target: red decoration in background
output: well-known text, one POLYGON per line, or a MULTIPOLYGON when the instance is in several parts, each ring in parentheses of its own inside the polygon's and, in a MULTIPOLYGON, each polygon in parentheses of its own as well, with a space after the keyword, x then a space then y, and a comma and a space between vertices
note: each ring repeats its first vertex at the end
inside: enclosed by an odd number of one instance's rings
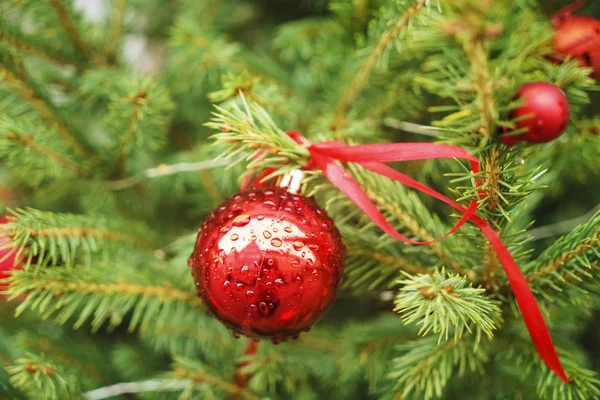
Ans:
MULTIPOLYGON (((4 234, 0 230, 0 281, 11 276, 10 271, 20 269, 20 265, 17 261, 16 256, 16 251, 11 245, 12 241, 10 237, 4 234)), ((0 217, 0 225, 3 225, 12 222, 6 217, 0 217)), ((0 293, 8 288, 7 284, 0 282, 0 293)))
POLYGON ((254 188, 232 197, 212 212, 200 231, 190 262, 198 293, 218 319, 235 332, 255 339, 268 338, 277 342, 309 329, 324 313, 334 300, 343 276, 344 248, 340 235, 333 222, 313 199, 290 193, 286 188, 254 188))
POLYGON ((511 118, 516 120, 516 128, 525 132, 515 135, 507 134, 502 137, 502 142, 507 145, 513 145, 525 141, 533 143, 543 143, 548 142, 557 138, 565 132, 569 119, 569 106, 567 98, 562 90, 552 84, 544 82, 535 82, 523 86, 519 91, 517 97, 525 102, 511 113, 511 118))
POLYGON ((552 17, 552 22, 555 27, 555 34, 553 40, 554 47, 563 57, 570 56, 577 58, 583 66, 594 68, 591 76, 595 78, 600 78, 600 21, 590 17, 584 16, 575 16, 572 13, 584 5, 586 1, 578 0, 560 10, 552 17))

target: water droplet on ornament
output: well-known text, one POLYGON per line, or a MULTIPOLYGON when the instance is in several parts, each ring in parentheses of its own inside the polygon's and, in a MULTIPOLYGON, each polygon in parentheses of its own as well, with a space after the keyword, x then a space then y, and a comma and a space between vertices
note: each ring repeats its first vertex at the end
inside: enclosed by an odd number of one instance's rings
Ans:
POLYGON ((297 283, 302 283, 302 277, 299 275, 298 275, 295 280, 297 283))
POLYGON ((277 345, 281 343, 282 342, 282 338, 280 337, 273 337, 271 340, 274 345, 277 345))
POLYGON ((275 264, 275 260, 273 258, 269 258, 268 260, 267 258, 267 263, 269 266, 273 266, 275 264))
POLYGON ((268 315, 269 311, 267 304, 264 302, 260 302, 258 306, 259 309, 262 314, 266 316, 268 315))
POLYGON ((230 265, 228 268, 227 266, 226 272, 227 274, 231 274, 233 271, 233 269, 230 265))
POLYGON ((236 291, 242 291, 244 287, 245 286, 241 283, 237 283, 236 286, 236 291))
POLYGON ((290 260, 290 264, 294 267, 298 266, 299 264, 299 260, 295 259, 294 258, 291 262, 290 260))
POLYGON ((263 235, 266 239, 270 239, 272 236, 272 235, 269 231, 265 230, 263 233, 263 235))
POLYGON ((307 259, 306 261, 309 266, 312 266, 314 263, 315 262, 311 259, 307 259))
POLYGON ((322 227, 327 230, 331 230, 332 226, 330 222, 327 221, 322 223, 322 227))
POLYGON ((245 295, 247 300, 252 300, 254 297, 254 291, 248 290, 245 295))
POLYGON ((319 249, 319 246, 316 244, 308 244, 308 248, 312 250, 316 250, 315 251, 319 249))
POLYGON ((192 254, 188 259, 187 264, 189 268, 190 266, 190 268, 194 266, 194 258, 195 254, 192 254))
POLYGON ((268 189, 264 191, 264 195, 269 196, 274 194, 274 191, 270 189, 268 189))
POLYGON ((237 241, 239 237, 239 235, 237 234, 233 234, 230 236, 230 240, 233 241, 237 241))
POLYGON ((249 267, 246 265, 244 265, 240 270, 241 275, 245 277, 246 276, 247 276, 249 271, 249 267))
POLYGON ((279 288, 281 288, 283 284, 283 280, 280 278, 278 278, 274 280, 274 284, 279 288))
POLYGON ((232 334, 235 339, 239 339, 240 338, 240 334, 236 332, 232 332, 232 334))
POLYGON ((281 239, 277 238, 273 238, 270 243, 271 243, 272 246, 277 247, 281 247, 282 243, 281 239))
POLYGON ((237 227, 241 227, 245 226, 250 223, 250 218, 249 214, 240 214, 232 221, 232 225, 237 227))
POLYGON ((255 241, 257 240, 257 236, 255 235, 253 235, 250 237, 250 241, 255 241))
POLYGON ((229 280, 225 280, 223 284, 223 291, 226 293, 230 293, 232 288, 231 286, 231 282, 229 280))
POLYGON ((297 251, 301 250, 304 246, 304 243, 300 241, 294 241, 292 245, 295 250, 297 251))
POLYGON ((256 312, 257 308, 255 304, 251 304, 250 307, 251 312, 256 312))
POLYGON ((223 226, 220 230, 222 233, 226 233, 230 231, 231 229, 231 228, 227 226, 223 226))
POLYGON ((288 226, 284 228, 284 231, 288 233, 291 233, 293 230, 291 226, 288 226))
POLYGON ((258 221, 262 221, 265 217, 264 215, 259 215, 256 217, 258 221))
POLYGON ((273 200, 269 199, 263 202, 263 204, 268 206, 275 207, 276 205, 276 204, 273 200))

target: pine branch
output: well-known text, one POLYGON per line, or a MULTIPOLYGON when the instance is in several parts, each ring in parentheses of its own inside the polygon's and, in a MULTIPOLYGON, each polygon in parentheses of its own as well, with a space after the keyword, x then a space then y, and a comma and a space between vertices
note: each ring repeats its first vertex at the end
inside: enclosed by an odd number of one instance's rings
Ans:
POLYGON ((427 0, 416 0, 403 14, 390 24, 390 26, 379 39, 379 40, 354 77, 336 105, 336 121, 335 126, 340 127, 343 125, 347 111, 364 89, 368 83, 369 77, 379 62, 382 56, 396 38, 402 33, 416 13, 422 8, 427 5, 427 0))
POLYGON ((78 156, 87 156, 88 152, 78 139, 69 126, 60 118, 56 115, 52 105, 39 95, 28 85, 26 81, 20 78, 9 69, 0 63, 0 81, 6 84, 15 90, 25 102, 26 102, 36 111, 40 118, 56 131, 64 143, 75 152, 78 156))
POLYGON ((478 341, 481 332, 491 338, 496 327, 494 320, 499 318, 500 310, 498 305, 483 296, 485 289, 468 286, 465 278, 457 275, 450 275, 442 271, 431 275, 409 276, 397 283, 404 285, 400 290, 395 300, 395 311, 401 314, 404 322, 408 324, 418 321, 421 326, 419 333, 425 335, 431 332, 439 335, 438 342, 448 340, 449 331, 454 330, 454 340, 458 340, 467 331, 472 334, 474 325, 478 341))
POLYGON ((209 373, 203 365, 196 361, 194 361, 181 357, 177 357, 173 366, 173 375, 178 379, 185 379, 196 385, 204 383, 214 387, 228 394, 240 396, 242 399, 251 400, 260 400, 260 397, 254 394, 245 388, 241 388, 221 378, 209 373))
POLYGON ((460 377, 466 372, 482 372, 484 365, 488 360, 488 354, 480 347, 475 347, 473 342, 464 338, 448 342, 437 346, 434 338, 409 342, 397 347, 397 350, 407 352, 401 356, 395 358, 390 366, 389 378, 394 381, 392 392, 383 397, 396 400, 411 398, 425 400, 441 397, 445 387, 457 372, 460 377))
POLYGON ((19 209, 11 212, 13 219, 11 223, 1 226, 0 230, 6 235, 10 236, 12 244, 18 254, 26 255, 28 266, 33 262, 42 265, 48 264, 53 265, 60 263, 65 266, 71 266, 80 261, 89 266, 93 259, 115 259, 122 258, 131 248, 148 249, 156 248, 153 241, 148 239, 143 227, 137 227, 130 223, 125 225, 94 216, 85 216, 69 214, 57 214, 31 209, 19 209))
MULTIPOLYGON (((43 319, 53 318, 58 324, 65 324, 75 317, 74 327, 79 328, 90 319, 92 331, 96 331, 108 323, 108 328, 114 328, 122 323, 127 313, 132 312, 128 330, 133 331, 139 327, 143 331, 163 324, 174 314, 180 316, 196 312, 202 309, 202 301, 192 292, 186 292, 164 283, 140 282, 139 272, 127 266, 119 266, 117 270, 110 264, 99 264, 93 267, 72 269, 58 268, 40 270, 36 273, 24 271, 15 272, 7 281, 9 285, 7 292, 11 297, 27 294, 26 298, 17 308, 17 316, 28 310, 34 311, 43 319)), ((153 268, 157 279, 161 278, 160 272, 153 268)))
POLYGON ((40 398, 51 400, 74 399, 79 396, 80 390, 78 382, 73 375, 67 374, 58 366, 50 362, 42 355, 38 355, 28 354, 27 357, 20 358, 16 360, 17 364, 7 367, 7 371, 11 374, 11 383, 17 388, 29 393, 34 398, 40 398))

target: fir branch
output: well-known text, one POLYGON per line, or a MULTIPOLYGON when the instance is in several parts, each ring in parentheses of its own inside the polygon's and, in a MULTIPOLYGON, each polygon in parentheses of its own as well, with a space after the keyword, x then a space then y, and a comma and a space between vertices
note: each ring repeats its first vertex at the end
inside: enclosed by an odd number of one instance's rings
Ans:
MULTIPOLYGON (((531 285, 541 293, 545 293, 544 288, 551 287, 557 289, 562 287, 571 288, 579 292, 595 282, 594 274, 600 266, 600 212, 598 212, 586 223, 579 226, 566 235, 560 238, 543 252, 536 260, 527 266, 527 278, 531 285)), ((548 299, 557 298, 555 294, 548 299)))
POLYGON ((108 30, 105 52, 109 60, 114 60, 121 40, 124 16, 125 16, 126 0, 115 0, 115 4, 113 5, 113 9, 110 26, 108 30))
POLYGON ((350 83, 345 92, 341 95, 336 108, 336 127, 342 126, 345 120, 347 111, 364 89, 368 83, 369 78, 374 69, 377 65, 385 51, 389 48, 392 43, 403 31, 417 12, 427 4, 428 0, 416 0, 404 13, 391 23, 389 28, 383 34, 350 83))
POLYGON ((0 227, 2 233, 11 237, 11 243, 17 253, 27 255, 27 266, 33 262, 43 265, 48 263, 55 266, 59 262, 66 266, 71 266, 80 261, 87 265, 91 264, 93 256, 103 259, 123 257, 124 253, 132 248, 149 249, 155 248, 154 243, 146 238, 141 238, 145 235, 143 227, 132 224, 122 225, 99 217, 68 214, 60 214, 45 212, 33 209, 20 209, 10 212, 13 217, 11 222, 0 227), (131 232, 138 232, 137 236, 131 232))
POLYGON ((222 131, 213 136, 217 144, 224 144, 225 151, 221 156, 236 160, 232 164, 245 160, 241 157, 235 158, 236 155, 249 154, 245 159, 249 161, 247 170, 260 169, 271 167, 277 170, 272 176, 280 175, 293 170, 302 168, 308 160, 309 156, 308 150, 303 146, 298 144, 276 125, 267 112, 260 106, 253 103, 247 103, 242 94, 243 111, 237 104, 233 104, 229 110, 216 106, 217 110, 212 120, 205 126, 222 131), (272 157, 256 158, 255 156, 263 151, 272 157))
POLYGON ((72 155, 64 152, 61 143, 57 143, 52 136, 54 131, 45 130, 44 127, 36 126, 25 119, 19 118, 0 117, 0 157, 3 158, 9 168, 26 179, 29 185, 36 186, 48 179, 52 180, 69 177, 77 177, 81 178, 89 176, 90 171, 84 163, 79 163, 72 159, 72 155))
POLYGON ((62 2, 64 0, 47 0, 49 4, 53 7, 61 23, 63 29, 74 46, 82 55, 87 56, 92 53, 92 49, 88 43, 83 38, 76 26, 69 12, 62 2))
POLYGON ((85 170, 78 164, 55 151, 36 142, 33 135, 21 135, 10 130, 6 135, 6 139, 14 142, 24 148, 29 149, 43 157, 48 158, 63 166, 73 172, 77 176, 81 176, 86 174, 85 170))
POLYGON ((138 124, 142 117, 141 110, 143 105, 142 101, 147 95, 146 91, 140 90, 129 100, 133 103, 133 108, 125 133, 121 136, 119 148, 114 165, 113 171, 116 173, 120 173, 124 166, 126 160, 129 154, 132 149, 137 130, 138 124))
POLYGON ((421 327, 419 333, 425 335, 432 332, 440 335, 438 341, 448 340, 449 331, 454 329, 454 341, 464 334, 465 330, 472 334, 474 325, 479 339, 480 331, 491 338, 496 327, 494 319, 498 318, 500 311, 498 305, 483 296, 485 289, 468 286, 465 278, 457 275, 449 275, 443 271, 429 275, 411 276, 397 283, 404 285, 400 290, 395 300, 395 311, 401 314, 405 323, 412 323, 417 321, 421 327))
POLYGON ((488 354, 480 347, 474 347, 473 341, 463 339, 450 341, 438 346, 434 338, 414 341, 398 346, 397 351, 407 352, 399 357, 395 358, 390 366, 389 378, 394 381, 392 392, 386 398, 397 400, 410 398, 426 400, 442 396, 442 391, 457 372, 461 375, 468 371, 470 372, 483 371, 483 366, 488 360, 488 354))
POLYGON ((213 386, 231 395, 235 395, 247 400, 260 400, 260 397, 254 394, 245 388, 241 388, 221 378, 207 372, 205 367, 197 361, 193 361, 179 356, 175 361, 173 368, 173 375, 179 379, 185 379, 196 385, 203 383, 213 386))
POLYGON ((68 64, 72 61, 68 57, 58 52, 31 42, 27 37, 14 30, 9 28, 8 24, 4 23, 0 17, 0 41, 20 51, 28 53, 36 57, 41 58, 54 63, 61 64, 68 64))
MULTIPOLYGON (((431 241, 436 238, 429 232, 413 217, 402 210, 400 206, 387 200, 384 196, 369 189, 365 190, 369 196, 377 205, 393 215, 406 226, 413 235, 425 241, 431 241)), ((456 271, 461 275, 469 277, 472 281, 474 277, 474 272, 465 269, 452 259, 443 249, 437 241, 428 245, 433 253, 448 267, 456 271)))
POLYGON ((135 169, 139 168, 136 162, 141 156, 150 152, 159 150, 165 144, 168 124, 174 105, 166 88, 162 85, 149 78, 142 78, 134 79, 122 78, 113 84, 113 90, 105 120, 112 136, 114 152, 113 176, 119 176, 124 172, 126 164, 132 164, 135 169))
POLYGON ((29 354, 16 360, 17 364, 7 367, 7 371, 11 374, 10 382, 17 388, 29 393, 34 398, 46 399, 50 400, 73 399, 79 395, 80 391, 78 382, 72 374, 68 375, 58 366, 50 362, 42 355, 29 354))
MULTIPOLYGON (((127 266, 121 266, 115 271, 113 264, 99 264, 91 268, 82 267, 75 269, 56 268, 40 270, 36 273, 25 271, 16 272, 7 280, 10 286, 7 292, 13 298, 26 293, 27 298, 17 307, 16 314, 20 315, 27 310, 35 311, 43 319, 53 318, 58 324, 65 324, 75 316, 74 327, 78 328, 91 318, 91 330, 96 331, 108 322, 108 328, 114 328, 122 323, 127 313, 132 312, 128 330, 133 331, 139 327, 143 331, 162 325, 173 314, 186 318, 202 308, 202 301, 192 292, 186 292, 164 283, 139 282, 139 273, 127 266)), ((154 279, 160 278, 158 273, 154 279)))
POLYGON ((59 135, 63 142, 77 154, 81 156, 86 156, 88 152, 78 139, 69 126, 60 118, 55 113, 51 104, 42 98, 23 80, 6 67, 0 64, 0 81, 8 85, 17 91, 22 99, 30 105, 32 109, 36 111, 40 118, 56 131, 59 135))
POLYGON ((549 369, 545 367, 542 360, 531 346, 520 343, 508 343, 503 348, 509 350, 497 353, 497 359, 510 364, 512 368, 518 368, 519 372, 518 377, 524 381, 536 381, 536 390, 540 399, 557 400, 584 400, 600 398, 600 381, 596 372, 581 366, 575 360, 576 356, 572 351, 556 348, 569 380, 567 385, 549 369))

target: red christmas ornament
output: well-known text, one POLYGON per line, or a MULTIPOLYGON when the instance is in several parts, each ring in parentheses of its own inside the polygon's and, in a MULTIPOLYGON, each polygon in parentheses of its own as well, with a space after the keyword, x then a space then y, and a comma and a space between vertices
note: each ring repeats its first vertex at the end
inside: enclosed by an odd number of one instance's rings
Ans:
POLYGON ((270 338, 275 343, 309 329, 324 313, 332 303, 342 280, 345 249, 340 235, 333 222, 313 199, 291 193, 285 188, 255 188, 233 196, 212 212, 199 233, 194 251, 189 261, 196 284, 198 294, 220 321, 235 332, 255 339, 270 338))
POLYGON ((553 43, 557 52, 564 56, 571 56, 577 58, 583 66, 594 68, 591 76, 595 78, 600 78, 600 21, 590 17, 584 16, 576 16, 571 14, 585 4, 585 1, 576 1, 570 5, 565 7, 557 12, 552 18, 552 22, 555 27, 555 34, 553 38, 553 43))
POLYGON ((549 83, 541 82, 526 84, 519 91, 517 97, 524 100, 524 103, 518 108, 512 112, 511 118, 516 120, 516 129, 526 131, 520 134, 503 136, 502 142, 507 145, 513 145, 525 141, 533 143, 544 143, 555 139, 561 135, 566 129, 569 119, 569 108, 568 101, 563 91, 556 86, 549 83))
MULTIPOLYGON (((10 271, 20 268, 20 264, 17 262, 15 249, 11 245, 12 241, 10 237, 0 232, 0 280, 10 277, 10 271)), ((8 223, 11 221, 5 217, 0 217, 0 226, 8 223)), ((0 282, 0 293, 7 288, 7 284, 0 282)))

